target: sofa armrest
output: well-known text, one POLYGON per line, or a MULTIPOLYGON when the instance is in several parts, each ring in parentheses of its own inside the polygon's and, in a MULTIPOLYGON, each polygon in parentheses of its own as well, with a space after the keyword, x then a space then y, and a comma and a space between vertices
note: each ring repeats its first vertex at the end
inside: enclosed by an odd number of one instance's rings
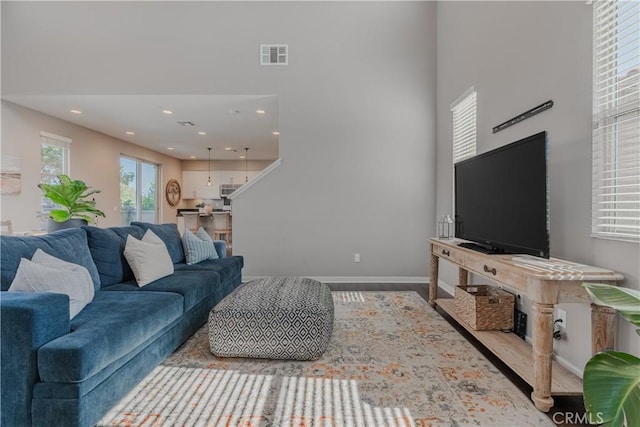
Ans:
POLYGON ((0 372, 1 405, 0 425, 31 425, 31 403, 33 387, 39 378, 37 368, 37 349, 46 343, 70 331, 69 308, 69 297, 65 294, 9 292, 2 291, 0 295, 0 350, 2 361, 0 372))
POLYGON ((214 246, 218 255, 219 258, 225 258, 227 253, 226 246, 226 242, 223 240, 214 240, 214 246))

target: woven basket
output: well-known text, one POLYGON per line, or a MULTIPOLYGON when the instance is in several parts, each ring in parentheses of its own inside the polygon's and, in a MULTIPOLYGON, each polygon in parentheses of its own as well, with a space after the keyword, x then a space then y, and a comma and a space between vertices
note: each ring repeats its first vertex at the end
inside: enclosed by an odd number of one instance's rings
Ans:
POLYGON ((514 304, 515 300, 514 295, 497 288, 486 285, 474 285, 465 287, 461 286, 456 286, 455 297, 455 310, 458 317, 465 323, 470 326, 475 330, 508 330, 513 328, 514 314, 514 304))

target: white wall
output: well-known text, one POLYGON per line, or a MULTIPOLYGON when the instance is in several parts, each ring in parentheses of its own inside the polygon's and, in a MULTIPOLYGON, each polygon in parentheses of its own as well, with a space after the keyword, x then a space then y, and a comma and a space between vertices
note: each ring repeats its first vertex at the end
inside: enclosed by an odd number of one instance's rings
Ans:
POLYGON ((176 208, 169 205, 164 198, 164 186, 169 179, 181 179, 180 161, 165 155, 132 144, 2 100, 2 155, 12 155, 21 158, 22 180, 22 190, 20 195, 1 195, 0 218, 11 219, 16 231, 27 231, 39 228, 40 222, 35 213, 40 210, 41 191, 36 187, 40 180, 40 132, 44 131, 72 139, 70 161, 70 177, 82 180, 95 189, 100 189, 101 193, 95 195, 98 208, 105 212, 107 218, 99 218, 99 226, 121 226, 119 191, 120 180, 119 169, 119 158, 121 153, 160 165, 162 176, 160 190, 162 221, 167 222, 176 222, 176 208))
POLYGON ((281 167, 234 200, 234 252, 245 255, 246 276, 273 275, 427 277, 427 238, 434 233, 435 163, 436 3, 414 2, 2 2, 2 86, 4 93, 77 94, 277 94, 279 98, 281 167), (288 43, 291 54, 288 66, 259 67, 258 48, 261 43, 288 43), (359 265, 352 261, 356 251, 362 255, 359 265))
POLYGON ((304 8, 296 4, 298 27, 275 39, 296 42, 291 48, 293 69, 279 82, 280 141, 281 165, 271 174, 233 201, 234 223, 234 251, 246 255, 247 275, 299 275, 341 277, 425 277, 427 272, 427 239, 435 225, 434 212, 435 84, 435 4, 335 3, 330 6, 304 8), (354 263, 354 253, 361 253, 361 263, 354 263), (322 24, 328 31, 321 31, 316 27, 322 24))
MULTIPOLYGON (((438 2, 438 81, 437 215, 452 211, 452 117, 449 107, 456 98, 472 85, 477 88, 478 110, 477 132, 478 154, 544 130, 548 131, 550 163, 551 255, 615 270, 626 276, 625 286, 639 289, 639 244, 599 240, 590 237, 591 203, 591 7, 584 2, 438 2), (493 135, 493 127, 549 99, 554 101, 554 108, 493 135)), ((563 304, 567 312, 567 340, 555 342, 557 354, 580 372, 590 356, 589 308, 585 305, 563 304)), ((640 353, 640 340, 629 325, 621 319, 619 329, 619 348, 636 354, 640 353)), ((447 274, 444 281, 455 285, 455 275, 447 274)))

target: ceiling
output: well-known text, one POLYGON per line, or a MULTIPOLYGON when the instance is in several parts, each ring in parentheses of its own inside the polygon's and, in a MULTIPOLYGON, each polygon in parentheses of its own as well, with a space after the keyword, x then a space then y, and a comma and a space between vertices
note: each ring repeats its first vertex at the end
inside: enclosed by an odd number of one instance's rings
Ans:
POLYGON ((168 155, 180 159, 208 159, 207 147, 212 147, 211 158, 217 160, 239 160, 245 153, 244 147, 248 147, 250 160, 275 160, 278 156, 279 136, 274 134, 278 129, 278 97, 273 95, 54 95, 3 95, 3 99, 46 114, 168 155), (183 126, 177 122, 190 121, 194 126, 183 126), (162 110, 169 110, 174 114, 165 114, 162 110), (81 114, 70 112, 77 109, 81 114))

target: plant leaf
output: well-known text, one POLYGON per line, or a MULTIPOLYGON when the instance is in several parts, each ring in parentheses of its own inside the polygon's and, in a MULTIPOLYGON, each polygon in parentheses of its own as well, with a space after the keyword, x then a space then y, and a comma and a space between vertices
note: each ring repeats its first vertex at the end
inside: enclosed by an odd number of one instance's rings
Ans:
POLYGON ((98 216, 105 217, 105 213, 96 208, 96 202, 93 200, 83 200, 92 195, 100 192, 100 190, 93 190, 80 180, 72 180, 66 175, 61 174, 57 176, 58 184, 48 184, 42 183, 37 186, 43 191, 43 195, 56 204, 61 206, 67 208, 68 212, 66 216, 59 213, 51 216, 58 222, 62 222, 70 218, 81 218, 86 219, 90 222, 95 222, 93 217, 87 214, 98 216))
POLYGON ((608 351, 593 356, 585 365, 583 387, 585 408, 589 415, 589 419, 610 426, 616 427, 625 425, 625 419, 627 426, 640 426, 640 359, 627 353, 612 351, 608 351))
POLYGON ((49 212, 50 218, 54 220, 56 222, 62 222, 66 221, 71 218, 71 216, 67 210, 63 210, 57 209, 49 212))
POLYGON ((634 325, 640 327, 640 291, 632 289, 603 284, 589 283, 582 283, 593 302, 597 304, 611 307, 617 310, 623 317, 634 325))

